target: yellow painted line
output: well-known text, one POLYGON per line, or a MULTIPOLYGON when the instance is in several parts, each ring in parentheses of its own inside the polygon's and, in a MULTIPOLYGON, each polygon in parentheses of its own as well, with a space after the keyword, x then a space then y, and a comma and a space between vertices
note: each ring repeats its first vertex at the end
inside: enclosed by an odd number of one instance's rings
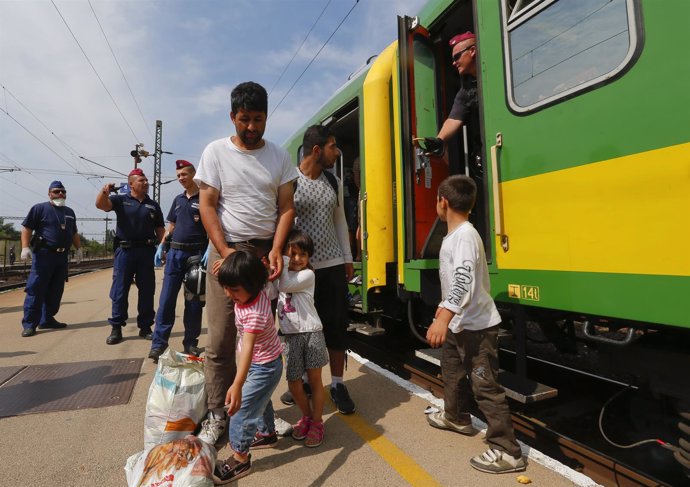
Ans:
MULTIPOLYGON (((336 414, 336 416, 361 438, 387 463, 405 480, 413 487, 442 487, 442 485, 420 466, 408 455, 387 438, 378 430, 369 425, 359 414, 354 413, 349 415, 336 414)), ((327 390, 325 390, 326 397, 330 396, 327 390)), ((326 405, 332 405, 332 402, 328 401, 326 405)))

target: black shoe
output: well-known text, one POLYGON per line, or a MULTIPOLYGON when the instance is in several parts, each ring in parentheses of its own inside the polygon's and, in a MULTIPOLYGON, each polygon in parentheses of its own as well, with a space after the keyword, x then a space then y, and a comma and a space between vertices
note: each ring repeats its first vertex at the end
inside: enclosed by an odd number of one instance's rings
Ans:
POLYGON ((110 335, 107 337, 106 342, 108 345, 112 345, 120 343, 122 340, 122 334, 121 327, 119 326, 112 326, 112 330, 110 335))
POLYGON ((145 328, 140 328, 139 333, 138 332, 139 337, 143 338, 147 340, 152 340, 153 338, 153 333, 151 327, 147 327, 145 328))
MULTIPOLYGON (((294 398, 289 390, 280 396, 280 401, 284 404, 290 406, 295 404, 294 398)), ((312 394, 310 385, 306 382, 303 382, 303 389, 308 398, 310 398, 312 394)))
POLYGON ((36 333, 36 328, 30 327, 25 327, 27 328, 23 328, 23 330, 21 334, 22 337, 30 337, 35 335, 36 333))
POLYGON ((55 321, 43 324, 42 324, 38 326, 38 329, 62 329, 67 327, 67 325, 68 324, 60 322, 55 321))
POLYGON ((158 363, 158 360, 160 356, 165 350, 166 349, 158 348, 152 348, 148 354, 148 358, 152 359, 154 363, 158 363))
POLYGON ((340 413, 345 415, 354 413, 355 409, 355 405, 350 397, 347 389, 344 384, 338 383, 335 387, 333 386, 330 387, 330 393, 331 397, 337 408, 340 413))
POLYGON ((185 346, 184 349, 184 353, 190 355, 192 355, 198 357, 204 352, 204 349, 191 345, 193 346, 185 346))
POLYGON ((245 463, 241 463, 236 460, 232 456, 224 461, 217 461, 213 474, 214 476, 214 485, 223 485, 243 477, 251 473, 251 455, 250 455, 245 463))

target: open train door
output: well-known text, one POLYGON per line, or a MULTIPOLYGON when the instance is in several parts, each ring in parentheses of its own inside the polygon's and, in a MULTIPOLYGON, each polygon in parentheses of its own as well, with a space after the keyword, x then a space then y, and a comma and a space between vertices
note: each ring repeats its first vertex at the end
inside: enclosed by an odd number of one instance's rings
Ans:
POLYGON ((401 220, 404 226, 404 261, 438 258, 441 240, 445 232, 445 225, 437 219, 436 205, 438 185, 449 175, 447 164, 440 158, 424 156, 423 151, 413 144, 415 138, 435 137, 439 129, 439 118, 438 77, 443 72, 426 28, 420 25, 418 18, 398 17, 400 113, 401 161, 401 178, 403 214, 401 220))

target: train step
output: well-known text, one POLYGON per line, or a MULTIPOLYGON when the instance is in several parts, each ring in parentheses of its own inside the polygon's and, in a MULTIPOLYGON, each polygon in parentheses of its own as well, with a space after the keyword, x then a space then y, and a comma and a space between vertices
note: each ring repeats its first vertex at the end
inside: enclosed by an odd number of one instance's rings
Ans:
POLYGON ((347 331, 352 332, 352 331, 368 336, 375 336, 385 334, 385 328, 372 326, 366 323, 352 323, 348 326, 347 331))
MULTIPOLYGON (((498 381, 504 388, 507 396, 516 401, 524 404, 537 402, 555 397, 559 394, 557 389, 517 375, 511 372, 500 369, 498 377, 498 381)), ((440 367, 441 349, 429 349, 415 350, 415 356, 440 367)))

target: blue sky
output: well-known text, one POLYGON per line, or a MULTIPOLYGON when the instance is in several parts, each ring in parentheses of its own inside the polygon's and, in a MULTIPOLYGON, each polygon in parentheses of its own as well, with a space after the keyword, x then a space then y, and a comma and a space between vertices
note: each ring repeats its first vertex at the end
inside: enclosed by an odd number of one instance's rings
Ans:
MULTIPOLYGON (((95 195, 105 182, 121 182, 122 176, 77 158, 83 156, 124 174, 134 166, 129 153, 139 141, 153 153, 155 120, 163 120, 163 149, 175 154, 162 156, 163 181, 174 178, 174 161, 180 157, 196 164, 205 144, 235 132, 229 119, 229 93, 237 83, 252 79, 269 89, 269 120, 265 137, 280 144, 330 97, 367 58, 378 53, 396 38, 396 14, 416 15, 426 0, 359 0, 354 10, 274 113, 273 109, 351 8, 356 0, 261 0, 90 0, 0 0, 0 85, 0 186, 0 216, 24 216, 33 204, 46 200, 49 182, 59 178, 68 189, 68 203, 79 217, 105 217, 94 205, 95 195), (325 6, 326 10, 284 75, 279 77, 325 6), (96 70, 97 76, 61 18, 61 14, 96 70), (106 36, 131 88, 132 96, 107 44, 106 36)), ((80 229, 89 238, 103 239, 104 222, 81 222, 80 229)), ((180 186, 175 182, 162 186, 161 205, 165 214, 180 186)), ((142 165, 150 179, 153 175, 153 157, 148 157, 142 165)))

